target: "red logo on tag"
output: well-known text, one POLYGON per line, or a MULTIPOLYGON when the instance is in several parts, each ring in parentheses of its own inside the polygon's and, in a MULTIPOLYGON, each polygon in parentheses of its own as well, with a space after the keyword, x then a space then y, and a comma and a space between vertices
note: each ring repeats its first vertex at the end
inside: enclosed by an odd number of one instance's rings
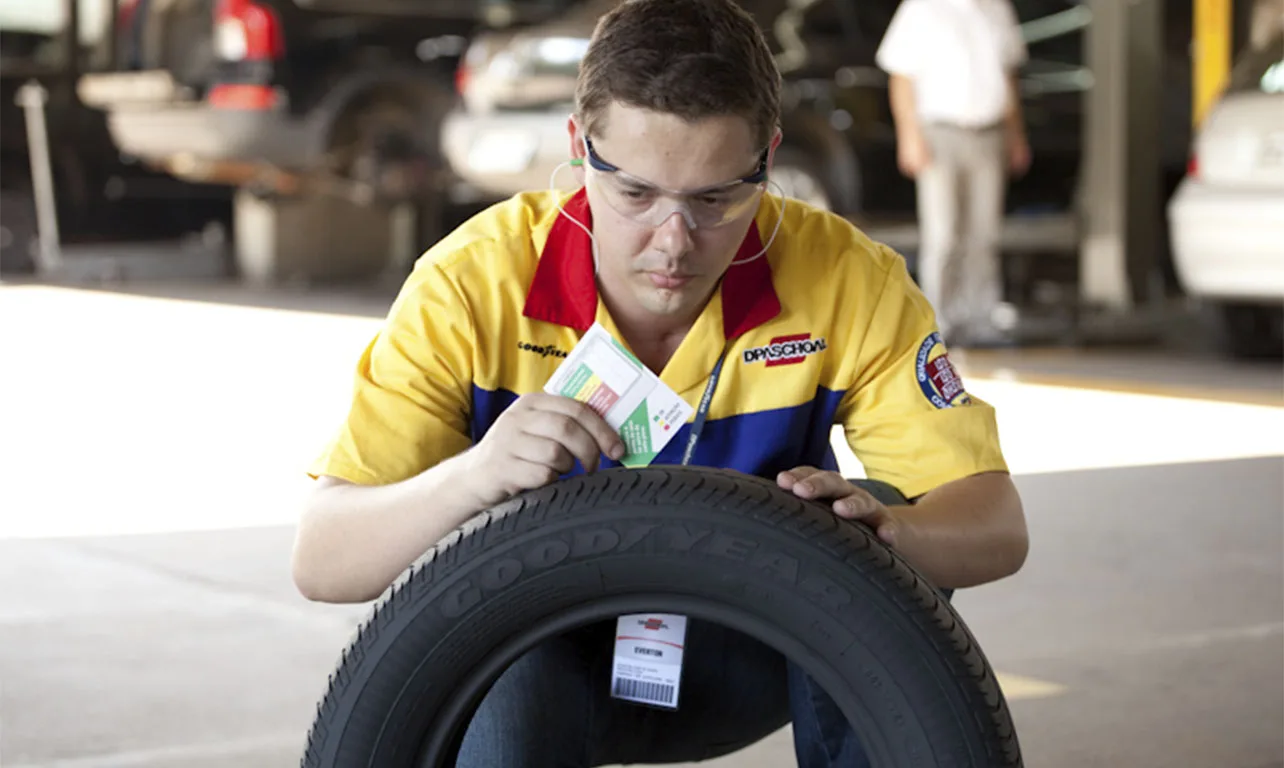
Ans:
POLYGON ((648 618, 643 625, 644 629, 654 631, 658 631, 665 626, 661 620, 656 618, 648 618))

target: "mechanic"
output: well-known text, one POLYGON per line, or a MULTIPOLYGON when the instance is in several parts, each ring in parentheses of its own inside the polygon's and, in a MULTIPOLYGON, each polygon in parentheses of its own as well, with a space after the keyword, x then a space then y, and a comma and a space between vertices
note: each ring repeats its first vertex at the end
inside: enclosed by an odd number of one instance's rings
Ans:
MULTIPOLYGON (((358 365, 347 419, 309 473, 317 479, 300 518, 293 563, 296 586, 309 599, 332 602, 372 601, 433 544, 489 506, 571 474, 615 466, 624 449, 620 436, 585 405, 541 390, 586 330, 598 322, 694 408, 710 393, 703 428, 692 442, 690 419, 653 463, 716 466, 775 479, 784 490, 831 505, 835 515, 865 522, 944 592, 994 581, 1018 571, 1028 551, 1023 509, 1001 453, 993 408, 965 391, 940 339, 932 308, 913 282, 901 257, 839 217, 769 193, 768 182, 780 135, 780 78, 761 30, 732 0, 631 0, 602 17, 581 65, 564 172, 576 174, 578 192, 532 191, 497 204, 464 223, 421 256, 358 365), (838 424, 874 484, 858 486, 840 476, 829 439, 838 424), (879 502, 870 490, 891 486, 915 501, 879 502)), ((865 764, 855 735, 830 698, 801 669, 754 639, 704 622, 690 622, 679 711, 638 706, 608 697, 613 620, 546 641, 508 668, 482 702, 466 734, 457 765, 469 768, 576 766, 699 760, 741 749, 792 721, 799 764, 805 768, 865 764)))

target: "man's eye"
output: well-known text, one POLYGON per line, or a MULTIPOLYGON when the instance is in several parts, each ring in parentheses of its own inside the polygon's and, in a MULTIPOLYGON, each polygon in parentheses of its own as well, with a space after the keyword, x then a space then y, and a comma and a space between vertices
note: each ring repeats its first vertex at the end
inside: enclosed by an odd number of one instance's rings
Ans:
POLYGON ((731 196, 724 193, 708 194, 697 196, 696 203, 702 205, 707 208, 721 208, 731 202, 731 196))
POLYGON ((624 197, 630 200, 639 201, 647 199, 650 195, 650 191, 633 188, 625 188, 620 191, 624 197))

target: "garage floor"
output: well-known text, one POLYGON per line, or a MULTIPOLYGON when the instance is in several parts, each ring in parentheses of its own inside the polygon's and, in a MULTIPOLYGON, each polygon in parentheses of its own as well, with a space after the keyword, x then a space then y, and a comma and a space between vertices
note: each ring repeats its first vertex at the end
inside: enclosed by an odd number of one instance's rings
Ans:
MULTIPOLYGON (((297 764, 302 740, 329 671, 367 607, 310 605, 295 594, 287 571, 300 472, 344 407, 350 364, 377 321, 377 313, 302 306, 266 309, 244 302, 178 300, 11 286, 0 291, 0 359, 30 373, 0 381, 0 764, 8 768, 273 768, 297 764)), ((1002 676, 1030 767, 1265 768, 1284 765, 1284 418, 1274 370, 1160 358, 1108 383, 1091 359, 1036 357, 1005 359, 1002 376, 975 357, 963 367, 970 388, 1000 408, 1004 441, 1026 503, 1034 546, 1027 567, 1013 579, 960 594, 955 601, 1002 676), (1049 379, 1022 382, 1018 374, 1040 367, 1049 379)), ((738 756, 709 764, 758 768, 793 765, 787 731, 738 756)))

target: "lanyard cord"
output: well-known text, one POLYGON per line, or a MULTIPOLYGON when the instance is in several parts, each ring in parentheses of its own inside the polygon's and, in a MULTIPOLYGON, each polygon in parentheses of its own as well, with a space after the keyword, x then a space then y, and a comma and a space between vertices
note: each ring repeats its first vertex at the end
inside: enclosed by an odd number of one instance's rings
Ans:
POLYGON ((730 348, 730 342, 724 348, 710 376, 696 412, 682 460, 682 465, 689 465, 700 437, 705 425, 712 398, 719 380, 722 368, 730 348))

